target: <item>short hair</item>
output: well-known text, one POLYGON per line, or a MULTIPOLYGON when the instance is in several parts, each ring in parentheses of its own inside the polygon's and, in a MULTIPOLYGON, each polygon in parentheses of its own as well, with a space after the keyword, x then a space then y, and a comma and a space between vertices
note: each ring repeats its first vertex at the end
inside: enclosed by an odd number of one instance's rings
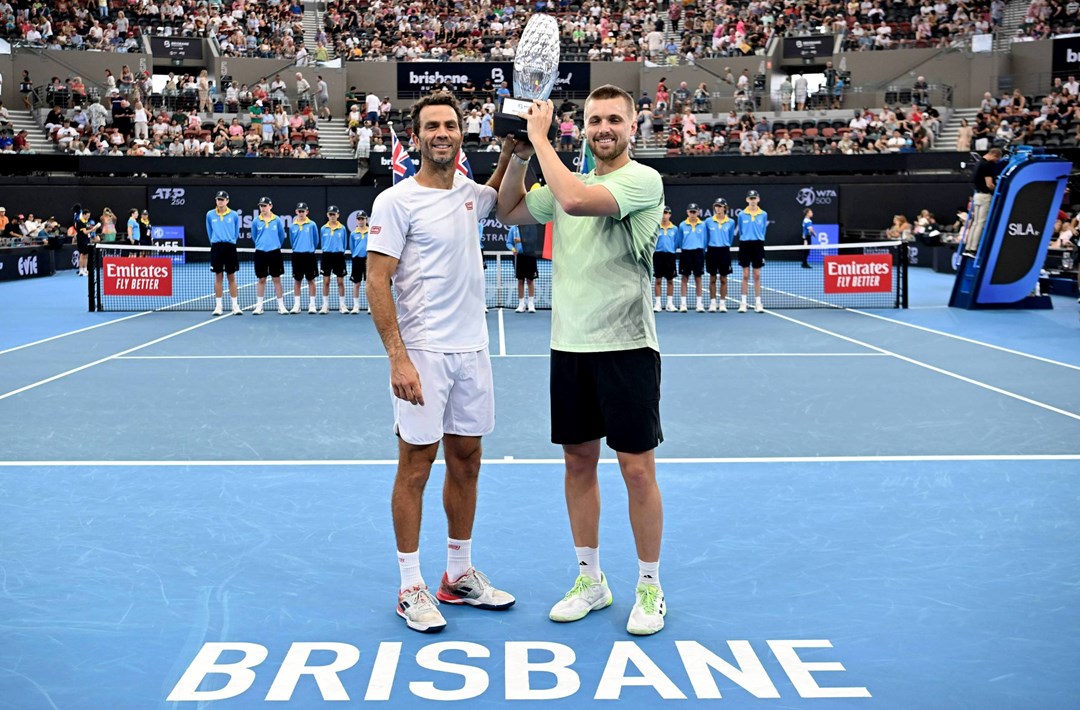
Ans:
POLYGON ((632 116, 636 113, 636 106, 634 98, 622 88, 611 84, 605 84, 591 91, 585 102, 586 108, 590 101, 596 100, 617 99, 622 99, 627 106, 628 114, 632 116))
POLYGON ((995 147, 990 149, 987 153, 987 155, 992 156, 998 158, 1002 157, 1003 153, 1002 149, 995 147))
POLYGON ((445 91, 438 91, 423 97, 411 106, 411 122, 414 133, 419 134, 420 130, 420 115, 423 108, 430 106, 449 106, 454 110, 460 131, 464 132, 464 118, 459 103, 452 93, 445 91))
POLYGON ((812 210, 812 209, 808 207, 809 208, 804 208, 803 212, 804 216, 808 215, 812 210))

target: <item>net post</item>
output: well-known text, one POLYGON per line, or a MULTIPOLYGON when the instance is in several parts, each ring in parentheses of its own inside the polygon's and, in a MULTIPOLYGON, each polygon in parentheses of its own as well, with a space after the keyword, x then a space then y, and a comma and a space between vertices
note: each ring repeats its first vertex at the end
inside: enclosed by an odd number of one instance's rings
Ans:
POLYGON ((905 243, 900 244, 900 271, 898 301, 897 307, 907 309, 908 307, 908 277, 909 255, 908 245, 905 243))
POLYGON ((501 280, 502 270, 501 265, 502 255, 497 253, 495 256, 496 276, 496 291, 495 308, 502 308, 501 297, 501 280))
POLYGON ((98 259, 98 253, 95 245, 91 245, 91 250, 88 258, 87 281, 88 309, 91 313, 97 310, 99 300, 96 297, 96 290, 98 259))

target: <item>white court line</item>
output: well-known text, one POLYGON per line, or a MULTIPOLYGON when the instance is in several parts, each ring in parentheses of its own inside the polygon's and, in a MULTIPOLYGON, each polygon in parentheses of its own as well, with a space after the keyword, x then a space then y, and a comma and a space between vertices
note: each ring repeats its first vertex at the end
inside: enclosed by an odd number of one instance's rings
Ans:
POLYGON ((63 333, 39 340, 21 345, 12 347, 5 350, 0 350, 0 355, 2 355, 48 342, 61 338, 91 330, 146 315, 154 311, 144 311, 93 325, 63 333))
POLYGON ((846 309, 850 312, 896 324, 969 343, 1032 359, 1046 363, 1080 371, 1080 366, 1075 365, 996 345, 986 342, 922 326, 901 321, 856 309, 846 309))
POLYGON ((498 325, 499 333, 498 337, 499 347, 499 357, 506 357, 506 341, 504 323, 504 308, 498 308, 498 325))
MULTIPOLYGON (((657 464, 670 465, 693 464, 742 464, 920 462, 1065 461, 1080 461, 1080 454, 947 454, 941 455, 809 456, 747 457, 656 458, 657 464)), ((152 460, 66 460, 0 461, 0 467, 136 467, 140 468, 199 467, 315 467, 338 466, 373 466, 396 465, 397 459, 365 459, 309 460, 195 460, 172 461, 152 460)), ((563 465, 563 458, 516 459, 511 456, 498 459, 482 459, 482 465, 563 465)), ((600 464, 619 464, 616 458, 600 458, 600 464)), ((436 465, 446 465, 443 459, 436 459, 436 465)))
POLYGON ((0 401, 5 399, 87 369, 111 360, 117 359, 127 354, 161 342, 212 323, 224 321, 229 314, 224 316, 210 319, 185 328, 134 347, 50 377, 0 395, 0 401))
POLYGON ((912 364, 1017 400, 1076 420, 1080 422, 1080 415, 997 387, 929 364, 859 340, 826 329, 773 311, 767 311, 770 315, 790 322, 893 357, 912 364))
MULTIPOLYGON (((344 360, 388 359, 386 355, 335 355, 313 354, 273 355, 262 354, 244 355, 193 355, 137 355, 116 357, 121 360, 254 360, 261 359, 270 360, 309 359, 344 360)), ((810 358, 823 357, 885 357, 885 353, 871 352, 833 352, 831 353, 674 353, 662 354, 662 358, 730 358, 745 357, 749 358, 762 357, 810 358)), ((500 354, 491 357, 499 357, 525 359, 549 359, 551 354, 500 354)))

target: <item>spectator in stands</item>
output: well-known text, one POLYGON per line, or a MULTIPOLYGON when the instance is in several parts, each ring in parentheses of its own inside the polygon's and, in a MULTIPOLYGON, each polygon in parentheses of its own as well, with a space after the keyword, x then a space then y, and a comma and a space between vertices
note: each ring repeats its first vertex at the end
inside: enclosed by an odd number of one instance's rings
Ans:
POLYGON ((902 215, 898 214, 893 217, 892 225, 886 231, 886 236, 888 239, 909 241, 913 238, 912 233, 913 228, 910 222, 902 215))
POLYGON ((297 99, 298 101, 298 108, 300 108, 308 102, 310 101, 310 97, 311 85, 299 71, 295 73, 297 99))
POLYGON ((321 75, 318 75, 316 84, 315 101, 319 118, 325 118, 328 122, 332 120, 332 117, 329 106, 329 93, 328 84, 321 75))
POLYGON ((15 153, 29 153, 33 152, 32 147, 29 140, 27 131, 24 129, 18 132, 12 139, 12 148, 15 153))

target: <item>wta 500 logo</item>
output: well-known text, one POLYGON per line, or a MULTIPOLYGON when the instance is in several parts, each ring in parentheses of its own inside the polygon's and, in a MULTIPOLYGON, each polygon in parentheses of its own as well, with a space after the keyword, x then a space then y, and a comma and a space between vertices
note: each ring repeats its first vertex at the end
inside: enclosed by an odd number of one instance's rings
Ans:
POLYGON ((816 205, 831 204, 838 198, 838 194, 836 190, 832 189, 816 189, 811 186, 800 189, 796 197, 797 203, 805 207, 812 207, 816 205))
POLYGON ((157 188, 151 196, 151 201, 165 201, 174 206, 183 206, 186 200, 185 196, 186 192, 184 188, 157 188))

